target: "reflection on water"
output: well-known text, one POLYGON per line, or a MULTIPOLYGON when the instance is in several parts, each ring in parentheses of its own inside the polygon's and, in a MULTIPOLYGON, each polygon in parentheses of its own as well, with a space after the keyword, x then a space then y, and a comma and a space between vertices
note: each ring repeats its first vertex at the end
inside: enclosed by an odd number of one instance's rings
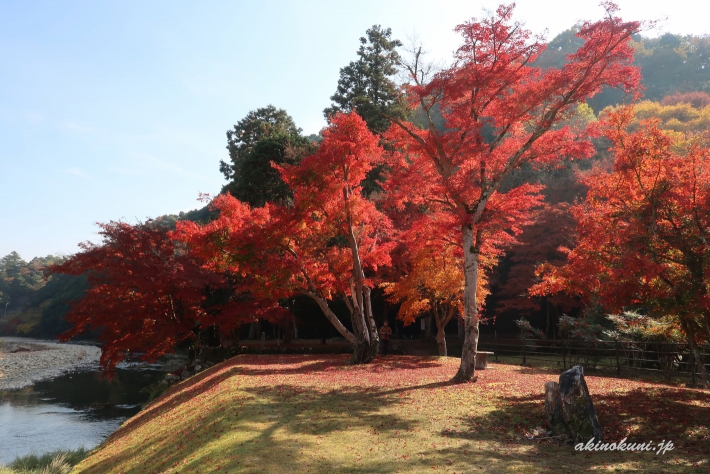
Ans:
POLYGON ((164 373, 153 368, 118 368, 114 380, 105 380, 97 370, 67 374, 49 381, 38 382, 33 386, 20 390, 0 392, 0 465, 6 465, 17 457, 32 453, 40 454, 60 449, 94 448, 121 425, 127 418, 136 414, 149 395, 140 390, 159 380, 164 373))

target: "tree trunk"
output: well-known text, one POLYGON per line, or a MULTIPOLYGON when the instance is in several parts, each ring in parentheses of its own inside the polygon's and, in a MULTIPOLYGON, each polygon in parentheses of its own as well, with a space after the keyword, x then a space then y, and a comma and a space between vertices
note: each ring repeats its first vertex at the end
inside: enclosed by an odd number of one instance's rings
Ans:
POLYGON ((702 326, 705 331, 707 337, 710 338, 710 311, 704 309, 703 313, 702 326))
POLYGON ((251 323, 250 326, 248 338, 249 340, 253 340, 257 339, 261 337, 261 327, 260 320, 258 320, 251 323))
POLYGON ((479 315, 476 300, 477 292, 480 240, 474 243, 473 226, 469 224, 463 226, 462 232, 463 236, 464 266, 465 281, 464 294, 464 337, 461 360, 459 369, 452 381, 465 382, 475 381, 475 361, 479 336, 479 315))
POLYGON ((380 341, 378 328, 373 315, 371 303, 371 289, 363 284, 363 296, 365 307, 365 315, 370 337, 370 353, 368 362, 374 360, 379 351, 379 343, 380 341))
POLYGON ((370 348, 369 341, 366 341, 363 337, 358 337, 353 345, 353 355, 351 359, 351 364, 365 364, 371 361, 370 356, 370 348))
POLYGON ((355 340, 353 343, 353 355, 350 363, 357 364, 369 362, 370 344, 369 332, 366 326, 364 315, 359 306, 363 297, 358 298, 353 280, 351 278, 351 293, 350 298, 345 294, 344 300, 349 310, 355 340))
POLYGON ((700 377, 701 384, 706 388, 710 388, 710 378, 704 366, 702 358, 694 339, 694 329, 691 322, 689 323, 682 316, 680 320, 682 329, 685 334, 696 363, 700 377))
POLYGON ((362 284, 361 288, 358 292, 358 285, 351 281, 351 298, 345 297, 344 299, 350 312, 354 335, 356 340, 354 344, 353 357, 351 361, 353 364, 368 363, 374 360, 379 350, 379 337, 377 327, 371 312, 370 289, 362 284))
POLYGON ((283 344, 286 345, 290 344, 292 342, 294 330, 294 326, 290 320, 286 325, 284 329, 284 335, 283 344))
POLYGON ((446 357, 448 355, 447 350, 447 346, 445 336, 445 332, 443 327, 439 328, 437 333, 436 338, 438 349, 438 355, 442 357, 446 357))
POLYGON ((360 259, 357 241, 351 225, 349 235, 346 236, 350 247, 353 261, 352 277, 350 281, 350 301, 346 295, 345 300, 351 314, 351 318, 356 340, 352 362, 354 364, 371 362, 375 357, 379 349, 379 338, 377 328, 372 315, 370 295, 371 291, 364 283, 365 278, 360 259))
POLYGON ((444 304, 434 303, 432 312, 433 312, 437 327, 437 334, 436 339, 438 347, 438 352, 439 356, 445 357, 448 355, 445 335, 445 328, 455 313, 455 307, 450 304, 444 304))
POLYGON ((311 292, 306 294, 311 297, 319 306, 328 320, 329 320, 342 336, 351 343, 355 344, 356 338, 340 321, 337 317, 332 311, 329 307, 327 301, 316 294, 311 292))
POLYGON ((433 316, 429 315, 423 318, 425 322, 424 341, 429 341, 431 334, 432 325, 431 323, 432 317, 433 316))

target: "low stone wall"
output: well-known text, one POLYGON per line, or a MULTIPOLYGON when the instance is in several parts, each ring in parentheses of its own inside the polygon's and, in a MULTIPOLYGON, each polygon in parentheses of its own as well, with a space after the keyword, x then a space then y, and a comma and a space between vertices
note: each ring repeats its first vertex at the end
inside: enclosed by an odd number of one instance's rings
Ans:
POLYGON ((53 378, 67 372, 97 366, 101 352, 98 347, 89 345, 68 344, 22 338, 2 337, 3 344, 0 348, 0 390, 6 390, 19 389, 31 385, 35 382, 53 378))

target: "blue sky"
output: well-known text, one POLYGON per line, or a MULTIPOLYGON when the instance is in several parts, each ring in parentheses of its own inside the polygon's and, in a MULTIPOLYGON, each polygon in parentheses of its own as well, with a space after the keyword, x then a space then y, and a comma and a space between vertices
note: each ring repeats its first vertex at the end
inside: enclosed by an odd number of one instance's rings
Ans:
MULTIPOLYGON (((225 132, 252 109, 271 104, 287 110, 306 134, 315 133, 325 125, 322 113, 336 87, 339 69, 355 58, 359 38, 373 23, 392 28, 394 36, 404 41, 416 34, 434 59, 448 61, 459 40, 451 28, 498 5, 497 1, 292 1, 185 2, 179 1, 0 1, 0 257, 16 250, 25 259, 57 253, 73 254, 82 240, 100 241, 94 223, 122 219, 130 222, 201 207, 196 200, 200 192, 216 194, 225 182, 218 170, 220 159, 227 160, 225 132)), ((520 0, 515 15, 536 33, 548 28, 548 40, 580 19, 599 19, 603 13, 596 0, 520 0)), ((703 1, 648 2, 618 0, 625 19, 669 19, 662 23, 662 32, 705 34, 703 1)))

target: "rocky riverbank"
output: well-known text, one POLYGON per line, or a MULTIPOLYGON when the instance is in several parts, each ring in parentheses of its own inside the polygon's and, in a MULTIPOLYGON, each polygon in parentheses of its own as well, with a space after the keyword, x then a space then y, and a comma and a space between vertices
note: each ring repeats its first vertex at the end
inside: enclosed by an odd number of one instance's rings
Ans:
POLYGON ((56 377, 64 373, 97 366, 101 352, 97 346, 60 343, 49 341, 22 338, 2 337, 0 347, 0 390, 9 390, 18 389, 31 385, 35 382, 56 377))

